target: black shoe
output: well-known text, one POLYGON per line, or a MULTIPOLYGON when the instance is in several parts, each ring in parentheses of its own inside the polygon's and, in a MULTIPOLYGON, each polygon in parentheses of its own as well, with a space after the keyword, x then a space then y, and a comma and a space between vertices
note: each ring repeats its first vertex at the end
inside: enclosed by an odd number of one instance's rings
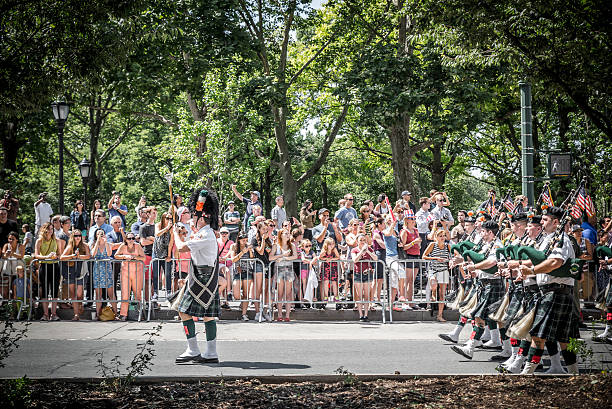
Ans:
POLYGON ((229 304, 227 303, 225 303, 221 305, 221 307, 222 309, 231 310, 231 308, 229 304))
POLYGON ((362 322, 364 322, 364 317, 359 317, 359 321, 362 322))
POLYGON ((484 342, 483 345, 481 345, 475 348, 486 350, 489 351, 500 351, 504 348, 501 346, 489 347, 484 345, 484 342))
POLYGON ((335 309, 338 310, 344 309, 343 308, 342 304, 336 304, 336 305, 335 309))
POLYGON ((509 358, 508 356, 498 355, 492 355, 494 356, 490 357, 490 361, 505 361, 509 358))
POLYGON ((459 354, 468 359, 472 360, 472 357, 466 354, 457 346, 451 346, 451 349, 455 352, 459 354))
POLYGON ((438 337, 446 341, 451 342, 456 344, 459 341, 454 340, 447 334, 438 334, 438 337))
POLYGON ((175 359, 175 363, 183 363, 194 362, 199 363, 201 358, 201 355, 196 355, 194 356, 180 356, 175 359))
POLYGON ((200 355, 196 357, 198 359, 194 359, 194 362, 199 363, 219 363, 219 361, 218 357, 212 358, 206 358, 201 355, 200 355))
POLYGON ((369 318, 366 316, 363 317, 363 322, 369 322, 369 318))

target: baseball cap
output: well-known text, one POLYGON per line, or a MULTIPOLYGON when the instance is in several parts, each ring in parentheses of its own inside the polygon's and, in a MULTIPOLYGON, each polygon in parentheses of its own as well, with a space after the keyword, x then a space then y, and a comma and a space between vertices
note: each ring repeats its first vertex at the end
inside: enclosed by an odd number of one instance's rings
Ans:
POLYGON ((401 195, 401 196, 410 195, 411 195, 411 192, 407 190, 406 190, 402 192, 401 195))
POLYGON ((219 231, 222 233, 229 233, 229 231, 227 227, 223 226, 224 227, 221 227, 219 231))
POLYGON ((584 230, 580 225, 576 224, 574 225, 573 225, 571 230, 573 231, 571 232, 582 231, 584 230))
POLYGON ((330 213, 328 209, 326 208, 322 208, 318 211, 318 215, 320 215, 326 212, 329 213, 330 213))
POLYGON ((228 203, 228 205, 233 204, 234 204, 236 203, 232 200, 231 199, 228 203))
POLYGON ((259 197, 261 197, 259 192, 257 191, 252 191, 249 193, 257 195, 259 197))

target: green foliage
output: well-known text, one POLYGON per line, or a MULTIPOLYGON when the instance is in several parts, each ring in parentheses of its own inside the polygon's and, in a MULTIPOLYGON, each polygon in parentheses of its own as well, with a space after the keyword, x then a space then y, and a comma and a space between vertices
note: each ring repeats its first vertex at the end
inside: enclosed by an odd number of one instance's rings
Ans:
POLYGON ((342 366, 341 366, 334 371, 335 373, 344 377, 342 382, 346 386, 354 386, 359 384, 362 382, 355 375, 355 374, 346 369, 342 366))
POLYGON ((15 327, 13 319, 16 313, 16 306, 12 303, 5 303, 0 306, 0 319, 1 323, 0 334, 0 368, 5 366, 4 361, 15 349, 19 348, 19 341, 26 337, 28 327, 30 323, 21 324, 19 328, 15 327))
POLYGON ((25 376, 21 378, 3 380, 0 384, 0 402, 3 402, 9 408, 21 408, 28 407, 31 402, 31 396, 32 392, 31 387, 31 380, 25 376))
POLYGON ((129 364, 123 371, 123 365, 117 356, 111 359, 109 364, 104 362, 104 356, 102 352, 97 353, 98 361, 98 373, 104 378, 101 384, 104 388, 117 394, 125 393, 133 383, 136 378, 151 370, 152 361, 156 354, 154 348, 155 343, 154 338, 160 336, 161 330, 163 324, 158 324, 151 332, 147 332, 143 335, 148 336, 146 340, 142 343, 137 344, 138 351, 129 364))

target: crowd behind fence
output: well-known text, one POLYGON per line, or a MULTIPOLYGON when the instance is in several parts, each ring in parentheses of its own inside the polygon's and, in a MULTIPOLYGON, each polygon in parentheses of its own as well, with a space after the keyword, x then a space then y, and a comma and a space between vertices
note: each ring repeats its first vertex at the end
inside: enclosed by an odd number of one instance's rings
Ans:
MULTIPOLYGON (((267 266, 259 259, 249 258, 220 268, 220 291, 222 302, 226 307, 239 311, 242 319, 254 308, 256 321, 285 320, 295 308, 324 310, 330 308, 356 310, 360 318, 367 317, 371 311, 388 311, 389 321, 393 323, 393 313, 427 307, 434 309, 436 304, 444 303, 447 296, 457 291, 458 275, 451 270, 446 288, 432 296, 430 261, 420 259, 396 260, 387 266, 383 260, 354 261, 350 260, 317 261, 309 265, 301 260, 282 263, 272 262, 267 266), (393 276, 403 270, 399 279, 393 276)), ((13 300, 18 307, 16 318, 33 319, 37 306, 42 306, 43 311, 51 310, 51 316, 44 319, 58 320, 56 310, 62 304, 70 306, 74 313, 74 321, 84 316, 85 307, 90 307, 91 319, 102 319, 105 310, 110 310, 117 319, 151 320, 154 308, 169 307, 167 298, 185 284, 190 270, 184 259, 152 259, 148 265, 138 260, 118 260, 110 258, 91 258, 87 260, 80 259, 45 261, 33 261, 28 264, 16 262, 23 268, 2 269, 3 300, 13 300), (153 283, 155 276, 159 284, 157 298, 153 300, 153 283), (10 288, 5 292, 5 283, 10 283, 10 288)), ((381 314, 380 319, 386 323, 386 314, 381 314)))

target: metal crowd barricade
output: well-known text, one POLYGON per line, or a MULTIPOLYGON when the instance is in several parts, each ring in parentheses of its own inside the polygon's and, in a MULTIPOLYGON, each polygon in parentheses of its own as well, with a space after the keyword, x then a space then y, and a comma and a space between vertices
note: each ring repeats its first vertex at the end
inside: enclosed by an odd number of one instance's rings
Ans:
POLYGON ((22 308, 28 301, 29 295, 25 293, 27 280, 27 273, 25 264, 23 260, 14 257, 10 257, 5 259, 0 259, 0 301, 16 304, 17 308, 16 307, 17 312, 16 319, 20 319, 22 308), (17 268, 19 266, 23 267, 23 272, 24 274, 22 286, 19 288, 17 268), (17 296, 18 293, 24 294, 18 300, 17 296))
POLYGON ((375 287, 378 270, 383 274, 383 294, 379 296, 383 324, 386 322, 385 312, 387 300, 385 296, 386 292, 386 269, 383 261, 365 260, 357 262, 360 272, 363 265, 363 273, 359 272, 361 294, 356 297, 355 288, 355 261, 344 259, 331 261, 317 261, 314 265, 313 271, 316 276, 316 288, 312 281, 304 286, 303 279, 310 280, 310 268, 306 277, 302 277, 302 268, 305 263, 300 260, 293 261, 291 265, 277 265, 273 262, 270 266, 272 281, 270 288, 270 297, 271 303, 277 304, 279 316, 282 311, 282 305, 309 304, 324 310, 328 303, 347 306, 351 309, 354 304, 363 305, 369 309, 374 303, 372 291, 375 287), (283 291, 283 299, 279 299, 278 283, 286 280, 288 273, 293 279, 293 284, 297 283, 297 295, 295 284, 290 295, 283 291), (344 285, 344 292, 340 285, 341 281, 344 285), (293 271, 287 271, 287 267, 291 267, 293 271), (297 270, 292 266, 300 266, 297 270), (279 266, 282 270, 279 275, 279 266), (305 288, 309 294, 304 293, 305 288), (328 296, 333 293, 332 298, 328 296))
MULTIPOLYGON (((128 308, 126 312, 126 317, 129 312, 129 304, 136 303, 138 311, 138 322, 142 319, 143 298, 144 294, 138 283, 145 283, 144 272, 144 262, 136 260, 117 260, 110 258, 99 259, 91 258, 87 260, 78 259, 61 261, 56 260, 50 263, 44 263, 39 260, 31 263, 28 269, 28 280, 31 286, 30 307, 27 319, 31 319, 31 314, 35 301, 39 303, 78 303, 82 304, 95 303, 114 303, 115 309, 119 313, 119 304, 127 303, 128 308), (136 290, 131 291, 130 281, 133 271, 135 271, 136 290), (118 284, 127 285, 127 290, 118 286, 118 284), (121 275, 125 276, 127 283, 122 279, 121 275), (129 297, 132 292, 135 300, 129 297), (122 266, 126 266, 124 275, 122 266), (111 283, 105 287, 100 285, 111 283), (120 298, 115 295, 122 294, 120 298), (68 294, 63 293, 67 290, 68 294), (100 294, 99 298, 96 293, 100 294)), ((96 314, 92 313, 92 320, 96 314)))
MULTIPOLYGON (((397 259, 389 263, 387 273, 388 277, 389 299, 389 312, 390 322, 393 322, 393 312, 396 311, 404 310, 404 304, 410 305, 425 304, 434 304, 445 303, 445 296, 456 289, 457 282, 455 269, 449 269, 449 278, 445 292, 440 296, 432 297, 430 283, 430 260, 418 259, 397 259), (401 288, 400 277, 403 277, 403 288, 401 288), (412 286, 408 285, 412 282, 412 286)), ((439 286, 436 292, 440 292, 439 286)))
MULTIPOLYGON (((238 302, 240 311, 242 316, 242 311, 243 303, 247 303, 244 311, 248 311, 249 304, 253 303, 260 313, 256 320, 261 323, 264 319, 264 307, 271 307, 266 304, 265 296, 267 293, 269 301, 269 271, 264 264, 262 260, 255 258, 241 259, 234 263, 229 268, 229 274, 228 285, 231 285, 231 289, 233 296, 233 302, 238 302), (258 287, 261 286, 261 291, 258 287)), ((268 313, 272 314, 272 309, 270 308, 268 313)))

